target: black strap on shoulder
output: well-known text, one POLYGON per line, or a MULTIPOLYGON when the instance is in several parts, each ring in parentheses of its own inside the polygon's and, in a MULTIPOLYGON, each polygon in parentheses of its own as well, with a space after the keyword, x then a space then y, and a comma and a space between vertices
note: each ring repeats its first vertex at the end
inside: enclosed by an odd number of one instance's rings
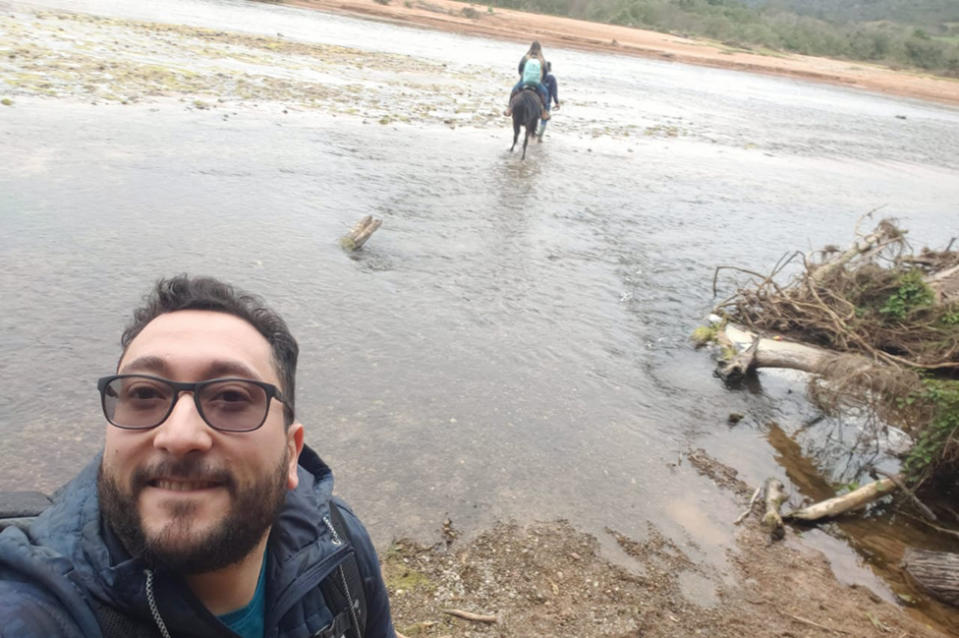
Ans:
POLYGON ((321 584, 321 588, 334 616, 334 620, 328 635, 332 638, 364 638, 367 618, 367 606, 364 588, 356 557, 355 546, 339 505, 331 502, 330 513, 331 522, 342 542, 348 543, 352 550, 346 557, 321 584))
POLYGON ((88 602, 96 617, 104 638, 162 638, 158 628, 152 623, 135 619, 122 613, 113 607, 91 596, 88 602))

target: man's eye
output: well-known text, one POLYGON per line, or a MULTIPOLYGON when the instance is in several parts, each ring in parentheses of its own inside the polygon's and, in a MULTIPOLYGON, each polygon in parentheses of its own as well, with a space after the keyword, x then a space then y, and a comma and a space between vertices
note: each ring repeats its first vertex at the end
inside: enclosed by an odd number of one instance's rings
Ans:
POLYGON ((225 389, 219 391, 214 395, 213 400, 230 403, 237 402, 249 401, 250 397, 248 393, 238 389, 225 389))
POLYGON ((127 398, 133 400, 146 400, 160 399, 165 398, 158 388, 147 386, 136 386, 128 389, 126 395, 127 398))

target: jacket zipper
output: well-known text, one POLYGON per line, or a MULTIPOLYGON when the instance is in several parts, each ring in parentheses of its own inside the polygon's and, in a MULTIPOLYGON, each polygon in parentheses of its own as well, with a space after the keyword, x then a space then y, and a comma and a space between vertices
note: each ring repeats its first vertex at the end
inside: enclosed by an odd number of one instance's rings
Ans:
POLYGON ((297 586, 285 592, 273 607, 266 626, 272 626, 292 607, 293 603, 298 600, 307 592, 313 589, 336 568, 348 552, 337 534, 332 541, 337 547, 336 551, 301 577, 297 586))

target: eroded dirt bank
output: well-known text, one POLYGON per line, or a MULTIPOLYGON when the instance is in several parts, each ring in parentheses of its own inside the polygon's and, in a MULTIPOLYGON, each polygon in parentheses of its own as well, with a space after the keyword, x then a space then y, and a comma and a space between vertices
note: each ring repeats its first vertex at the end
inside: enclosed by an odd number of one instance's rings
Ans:
POLYGON ((550 45, 649 57, 705 66, 794 77, 865 89, 895 95, 959 105, 959 81, 913 72, 897 72, 885 67, 859 62, 786 54, 764 55, 707 41, 695 40, 657 32, 497 8, 490 11, 486 5, 444 0, 413 0, 407 3, 396 0, 383 4, 370 0, 287 0, 288 4, 450 31, 523 42, 538 39, 546 46, 550 45))
MULTIPOLYGON (((721 575, 691 561, 684 549, 663 536, 651 524, 642 540, 631 539, 612 529, 606 530, 633 563, 625 568, 604 558, 597 539, 580 532, 564 521, 520 526, 503 523, 466 543, 460 541, 453 526, 446 525, 440 533, 442 540, 431 548, 411 542, 396 542, 382 556, 397 629, 407 636, 632 636, 639 637, 710 636, 716 638, 854 636, 862 638, 947 636, 863 588, 843 586, 836 581, 823 555, 803 548, 790 529, 784 541, 771 543, 754 515, 743 524, 730 557, 731 571, 721 575), (490 622, 463 619, 448 612, 458 610, 485 617, 490 622)), ((733 470, 717 463, 701 450, 690 455, 691 462, 720 485, 737 493, 745 505, 749 498, 733 470)))

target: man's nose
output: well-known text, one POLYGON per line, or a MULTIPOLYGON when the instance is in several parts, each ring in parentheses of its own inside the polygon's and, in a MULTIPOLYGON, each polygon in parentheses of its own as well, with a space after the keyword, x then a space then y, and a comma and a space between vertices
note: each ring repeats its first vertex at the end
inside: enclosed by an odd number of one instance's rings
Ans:
POLYGON ((212 444, 212 432, 199 413, 192 393, 182 391, 177 398, 172 411, 164 422, 157 426, 153 446, 162 449, 176 456, 181 456, 191 452, 208 450, 212 444))

